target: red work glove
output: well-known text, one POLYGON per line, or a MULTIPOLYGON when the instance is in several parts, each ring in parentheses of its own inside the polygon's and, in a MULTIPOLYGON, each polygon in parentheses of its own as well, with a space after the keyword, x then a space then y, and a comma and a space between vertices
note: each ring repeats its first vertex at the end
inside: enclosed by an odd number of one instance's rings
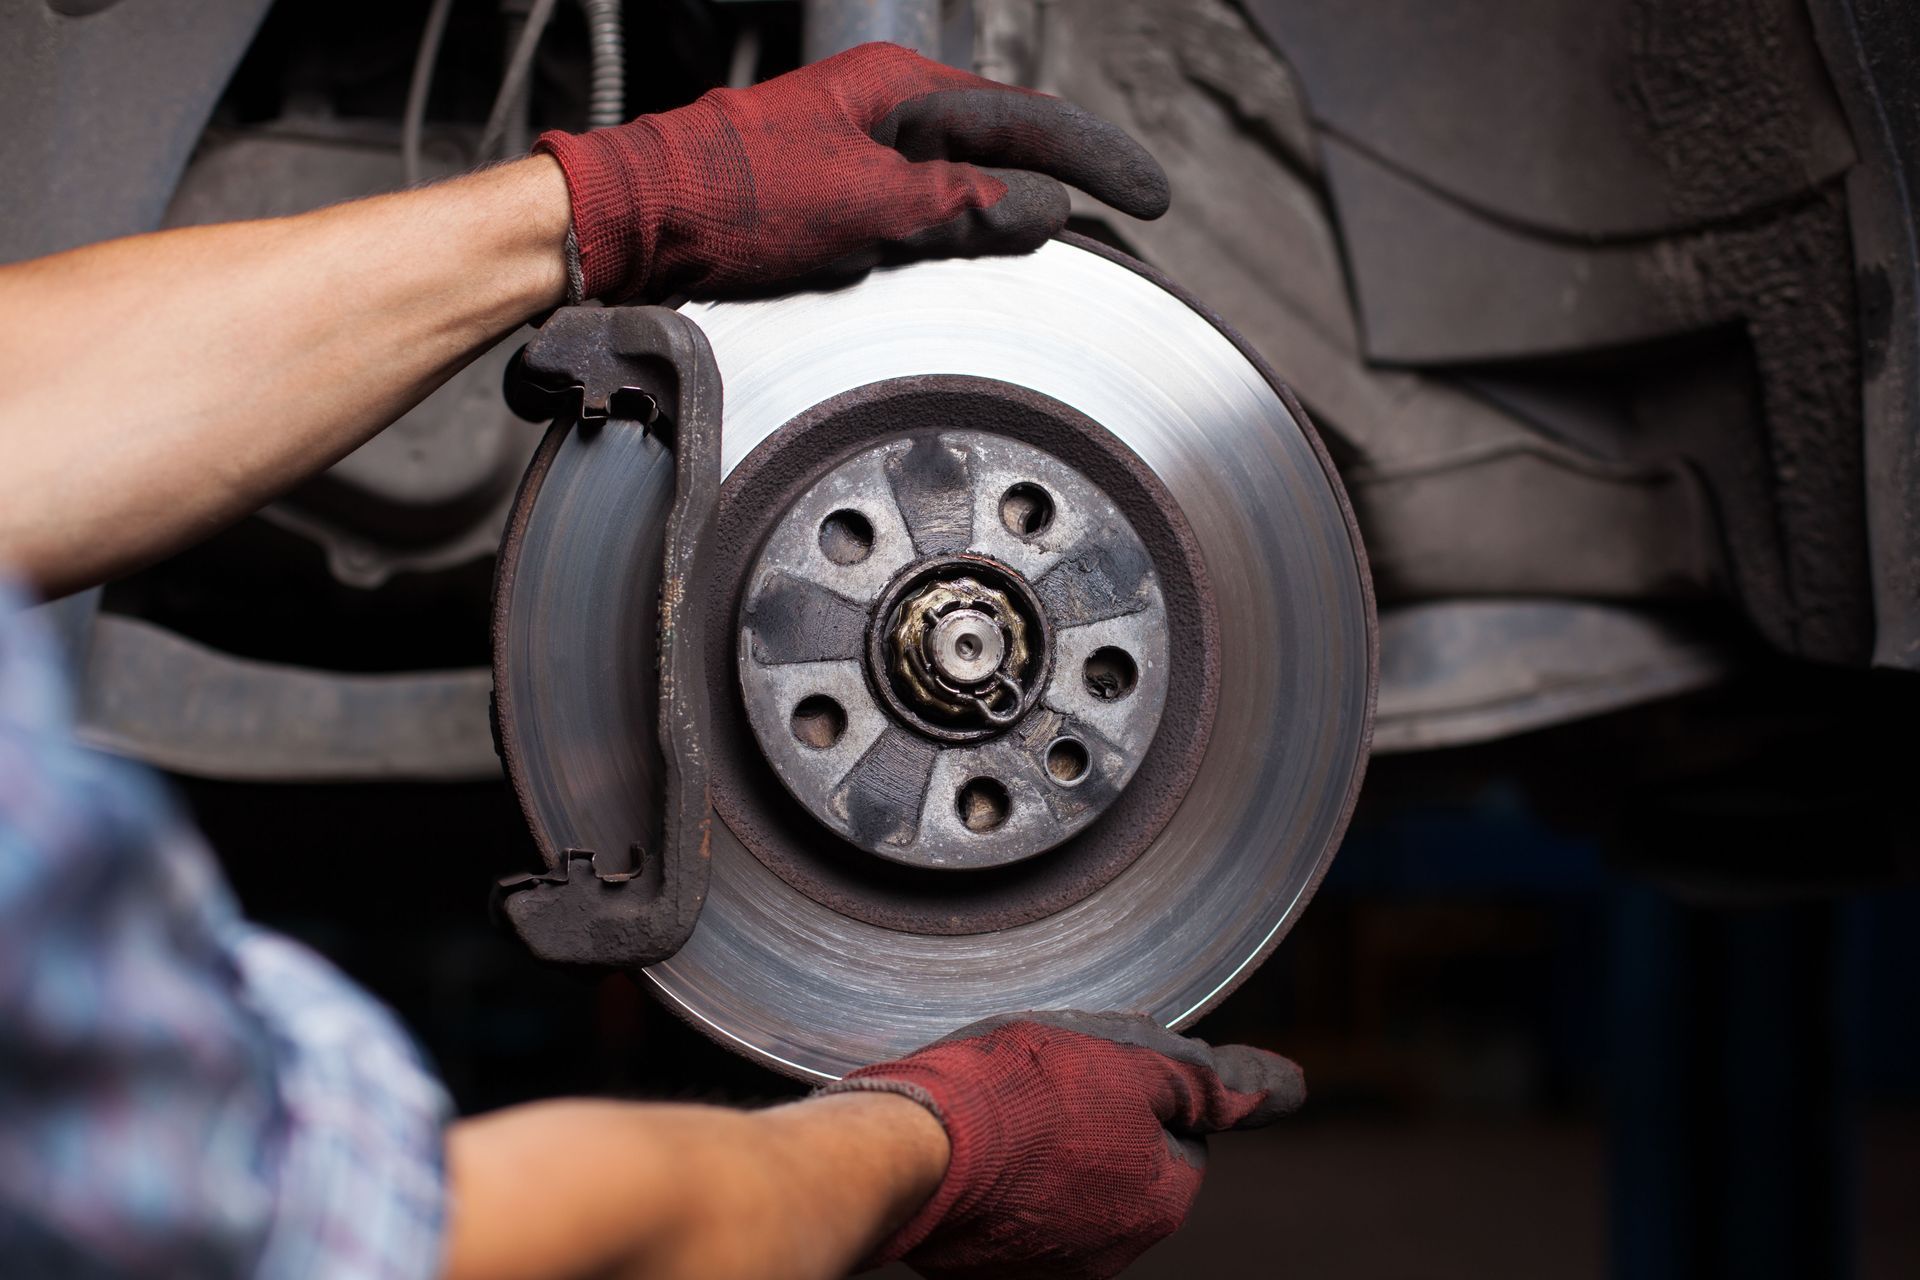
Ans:
POLYGON ((1133 1015, 1054 1012, 1010 1015, 978 1022, 900 1061, 861 1069, 820 1092, 894 1091, 922 1103, 942 1121, 952 1143, 949 1170, 933 1197, 875 1256, 876 1265, 903 1257, 925 1276, 1097 1280, 1114 1275, 1182 1223, 1201 1184, 1207 1133, 1265 1125, 1299 1107, 1306 1093, 1300 1069, 1286 1058, 1244 1046, 1211 1047, 1133 1015))
POLYGON ((556 157, 569 184, 578 272, 570 301, 594 296, 619 301, 741 292, 818 276, 849 278, 891 257, 1025 253, 1062 228, 1069 209, 1063 180, 1138 218, 1157 218, 1168 206, 1167 178, 1152 158, 1124 132, 1059 99, 999 84, 930 61, 897 45, 869 43, 746 90, 715 89, 687 107, 580 135, 546 132, 533 149, 556 157))

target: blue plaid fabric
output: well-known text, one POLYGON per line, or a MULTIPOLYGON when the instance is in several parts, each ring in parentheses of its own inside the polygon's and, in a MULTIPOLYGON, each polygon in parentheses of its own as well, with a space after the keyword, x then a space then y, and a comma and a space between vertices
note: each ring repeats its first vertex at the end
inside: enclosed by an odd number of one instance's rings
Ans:
POLYGON ((14 593, 0 586, 0 1274, 9 1277, 429 1277, 438 1271, 445 1194, 441 1146, 449 1102, 393 1016, 310 950, 245 922, 207 851, 153 773, 74 743, 70 692, 50 636, 14 593))

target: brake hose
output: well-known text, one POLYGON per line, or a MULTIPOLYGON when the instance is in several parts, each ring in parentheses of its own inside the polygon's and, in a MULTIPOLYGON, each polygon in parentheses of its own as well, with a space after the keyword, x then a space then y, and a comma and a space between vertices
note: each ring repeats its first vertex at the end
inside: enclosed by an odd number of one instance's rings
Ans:
MULTIPOLYGON (((624 48, 621 0, 582 0, 589 38, 591 61, 591 80, 587 127, 594 128, 615 125, 625 121, 624 48)), ((491 157, 506 133, 531 71, 538 45, 557 0, 533 0, 511 55, 475 152, 478 157, 491 157)), ((403 117, 402 148, 405 178, 409 187, 421 179, 420 155, 422 130, 435 67, 453 0, 433 0, 418 50, 403 117)))
POLYGON ((591 84, 587 123, 589 128, 611 127, 625 122, 624 65, 624 48, 621 0, 582 0, 588 33, 591 56, 591 84))

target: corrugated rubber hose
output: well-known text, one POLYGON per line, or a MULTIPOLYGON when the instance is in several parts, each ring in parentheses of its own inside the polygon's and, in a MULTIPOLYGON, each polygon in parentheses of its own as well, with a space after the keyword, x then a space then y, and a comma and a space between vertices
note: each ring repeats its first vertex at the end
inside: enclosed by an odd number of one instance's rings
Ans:
MULTIPOLYGON (((590 42, 591 74, 587 126, 595 129, 625 122, 623 15, 620 0, 582 0, 590 42)), ((512 52, 475 153, 477 158, 491 158, 508 133, 517 104, 521 104, 539 42, 554 11, 556 0, 533 0, 512 52)), ((432 0, 419 46, 403 115, 402 146, 405 181, 411 186, 421 181, 421 140, 432 81, 453 0, 432 0)))
POLYGON ((591 58, 590 96, 587 123, 589 128, 609 127, 626 121, 624 83, 624 38, 621 0, 582 0, 588 33, 591 58))

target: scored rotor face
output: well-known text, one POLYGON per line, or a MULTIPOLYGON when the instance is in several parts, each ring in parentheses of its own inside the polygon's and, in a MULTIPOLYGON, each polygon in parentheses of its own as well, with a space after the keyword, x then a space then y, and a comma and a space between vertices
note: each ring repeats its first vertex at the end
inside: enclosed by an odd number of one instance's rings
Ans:
MULTIPOLYGON (((790 1074, 818 1079, 898 1056, 984 1015, 1032 1008, 1126 1009, 1181 1028, 1222 998, 1277 945, 1332 859, 1365 766, 1375 662, 1370 586, 1350 510, 1304 417, 1236 339, 1145 268, 1088 243, 1057 241, 1026 257, 926 263, 883 271, 837 291, 686 308, 710 339, 724 380, 723 488, 717 559, 753 566, 770 537, 732 546, 729 489, 738 507, 767 448, 805 455, 807 414, 879 384, 950 375, 1025 391, 1095 423, 1165 490, 1211 586, 1175 601, 1168 562, 1136 512, 1130 521, 1151 545, 1169 618, 1164 635, 1194 636, 1166 654, 1174 676, 1204 662, 1218 686, 1165 711, 1148 753, 1112 807, 1071 840, 1008 865, 968 871, 899 865, 846 840, 773 781, 744 801, 727 783, 740 761, 716 760, 711 890, 691 941, 644 976, 671 1006, 727 1045, 790 1074), (787 806, 818 848, 820 883, 774 857, 746 804, 787 806), (860 893, 951 883, 952 912, 936 887, 906 906, 868 909, 860 893), (1192 747, 1177 779, 1154 764, 1174 741, 1192 747), (1046 885, 995 912, 993 886, 1046 885), (1128 857, 1110 866, 1072 860, 1129 841, 1128 857), (1161 805, 1133 803, 1176 782, 1161 805)), ((651 841, 658 828, 654 637, 662 526, 673 488, 671 458, 636 429, 559 427, 550 432, 524 484, 503 550, 496 604, 496 690, 510 777, 544 857, 651 841)), ((861 453, 927 433, 901 426, 815 457, 801 488, 861 453)), ((736 628, 743 599, 717 581, 712 605, 736 628)), ((1045 576, 1002 548, 985 556, 1032 584, 1045 576)), ((758 726, 727 738, 757 757, 771 735, 758 726)), ((926 598, 920 622, 937 628, 953 600, 926 598)), ((801 696, 768 723, 791 741, 801 696)), ((991 617, 998 598, 969 595, 957 611, 991 617)), ((966 633, 991 650, 986 625, 964 618, 951 641, 966 633)), ((723 674, 741 701, 751 661, 723 674)), ((987 418, 935 429, 997 431, 987 418)), ((975 581, 1014 602, 1014 583, 975 581)), ((1056 645, 1053 668, 1072 673, 1074 660, 1056 645)), ((1117 499, 1115 474, 1095 485, 1117 499)), ((762 513, 775 524, 798 504, 762 513)))
POLYGON ((781 782, 815 819, 870 854, 909 866, 963 870, 1012 864, 1060 845, 1098 817, 1126 786, 1154 738, 1168 689, 1167 608, 1148 551, 1110 498, 1078 471, 1039 448, 981 431, 945 431, 893 439, 861 451, 809 485, 772 531, 748 575, 738 634, 739 685, 756 739, 781 782))

